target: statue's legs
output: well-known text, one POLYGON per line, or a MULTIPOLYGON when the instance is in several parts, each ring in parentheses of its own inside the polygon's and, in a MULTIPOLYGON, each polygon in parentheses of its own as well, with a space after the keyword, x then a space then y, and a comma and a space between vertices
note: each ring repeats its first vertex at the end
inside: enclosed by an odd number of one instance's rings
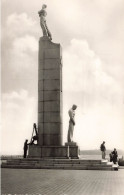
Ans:
POLYGON ((102 159, 105 159, 106 154, 105 151, 102 151, 102 159))
POLYGON ((51 40, 52 40, 52 36, 49 30, 47 28, 48 35, 50 39, 51 40))
POLYGON ((71 122, 69 122, 68 136, 68 142, 72 142, 73 135, 74 127, 73 123, 71 122))
POLYGON ((48 37, 49 37, 51 41, 52 39, 52 35, 47 26, 48 25, 45 25, 47 30, 48 37))
POLYGON ((43 32, 43 36, 48 36, 46 27, 41 23, 40 24, 43 32))

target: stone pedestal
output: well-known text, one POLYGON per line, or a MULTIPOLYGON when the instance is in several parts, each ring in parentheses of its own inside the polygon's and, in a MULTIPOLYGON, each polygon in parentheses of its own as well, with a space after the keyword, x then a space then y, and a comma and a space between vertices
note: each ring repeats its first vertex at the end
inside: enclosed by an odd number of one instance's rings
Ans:
POLYGON ((75 142, 67 142, 66 141, 65 146, 77 146, 77 143, 75 142))
POLYGON ((29 148, 29 157, 32 158, 58 158, 62 159, 65 158, 63 159, 67 158, 65 159, 69 158, 76 159, 80 158, 78 156, 78 146, 41 146, 43 147, 36 145, 30 145, 29 148))
POLYGON ((56 44, 51 42, 48 37, 44 37, 46 36, 40 38, 39 43, 39 55, 38 59, 39 63, 38 72, 38 144, 36 145, 29 145, 29 157, 37 157, 42 158, 46 157, 53 158, 68 158, 68 156, 74 158, 78 158, 78 148, 76 145, 72 145, 68 147, 68 145, 64 146, 62 146, 62 50, 60 44, 56 44))

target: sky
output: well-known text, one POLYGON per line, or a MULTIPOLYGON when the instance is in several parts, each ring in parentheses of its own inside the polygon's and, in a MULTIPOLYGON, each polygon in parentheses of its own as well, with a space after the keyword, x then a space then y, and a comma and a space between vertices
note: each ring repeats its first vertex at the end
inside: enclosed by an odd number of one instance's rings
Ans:
POLYGON ((68 111, 74 103, 78 106, 76 112, 75 119, 76 123, 74 131, 74 136, 73 140, 77 143, 81 150, 94 149, 99 149, 101 143, 106 140, 106 148, 113 150, 113 148, 124 149, 124 64, 124 57, 123 53, 124 49, 124 1, 122 0, 43 0, 1 0, 1 6, 2 16, 1 20, 2 34, 1 46, 2 96, 2 125, 1 154, 17 154, 21 155, 23 152, 23 145, 26 138, 30 141, 33 128, 33 123, 37 123, 38 69, 38 46, 39 38, 42 37, 42 31, 40 27, 38 12, 42 7, 42 3, 47 5, 47 14, 46 21, 52 35, 54 43, 60 43, 62 47, 63 69, 63 145, 67 140, 68 122, 69 120, 68 111))

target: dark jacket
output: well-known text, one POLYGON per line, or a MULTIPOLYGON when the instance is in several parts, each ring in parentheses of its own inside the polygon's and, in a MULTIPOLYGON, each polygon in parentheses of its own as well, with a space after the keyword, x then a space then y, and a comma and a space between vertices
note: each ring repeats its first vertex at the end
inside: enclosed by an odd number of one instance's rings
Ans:
POLYGON ((117 151, 114 151, 112 152, 113 156, 113 162, 116 163, 117 162, 117 158, 118 156, 117 151))
POLYGON ((106 151, 105 145, 102 143, 100 147, 101 151, 106 151))
POLYGON ((24 148, 22 149, 27 150, 28 149, 28 145, 27 141, 25 141, 24 146, 24 148))

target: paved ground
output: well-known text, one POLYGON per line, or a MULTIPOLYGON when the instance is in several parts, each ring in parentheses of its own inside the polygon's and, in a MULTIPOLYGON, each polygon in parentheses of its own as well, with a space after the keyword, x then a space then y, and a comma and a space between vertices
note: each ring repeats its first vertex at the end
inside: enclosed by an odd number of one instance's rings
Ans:
POLYGON ((31 169, 2 169, 1 172, 1 178, 2 176, 1 185, 2 195, 8 194, 11 195, 66 195, 120 195, 124 194, 124 169, 120 169, 119 171, 101 171, 79 170, 59 170, 31 169))

